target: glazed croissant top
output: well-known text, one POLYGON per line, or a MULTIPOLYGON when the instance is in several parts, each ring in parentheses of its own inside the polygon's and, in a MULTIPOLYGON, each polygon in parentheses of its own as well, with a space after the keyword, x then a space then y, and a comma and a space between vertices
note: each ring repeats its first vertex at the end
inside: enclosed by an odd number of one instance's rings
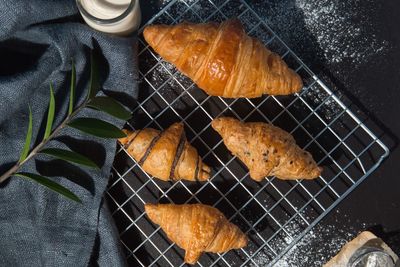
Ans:
POLYGON ((212 128, 219 133, 228 149, 242 161, 249 169, 251 178, 257 181, 261 181, 265 176, 275 176, 282 179, 311 179, 316 178, 321 174, 322 168, 318 167, 316 163, 309 152, 302 150, 296 143, 292 135, 277 127, 270 124, 259 122, 251 122, 243 123, 233 118, 225 117, 212 120, 212 128))
POLYGON ((180 247, 185 249, 185 263, 195 264, 203 252, 221 253, 233 249, 241 248, 247 245, 247 238, 243 232, 235 225, 229 222, 221 212, 213 207, 201 204, 187 204, 183 205, 167 204, 145 204, 145 209, 147 214, 152 221, 160 226, 164 230, 168 237, 180 247))
POLYGON ((211 22, 211 23, 196 24, 185 22, 175 25, 150 25, 143 30, 144 37, 153 49, 165 59, 173 64, 183 73, 189 77, 202 89, 210 95, 232 98, 245 97, 251 98, 258 97, 263 94, 278 95, 288 95, 299 91, 303 85, 300 76, 286 65, 284 61, 276 54, 267 49, 258 39, 247 36, 239 19, 232 19, 219 24, 211 22))
POLYGON ((195 148, 189 144, 186 138, 183 125, 182 123, 174 123, 164 131, 148 128, 131 132, 126 130, 127 137, 119 139, 119 142, 126 147, 127 151, 142 167, 144 171, 164 181, 173 180, 205 181, 210 177, 210 168, 203 163, 195 148))

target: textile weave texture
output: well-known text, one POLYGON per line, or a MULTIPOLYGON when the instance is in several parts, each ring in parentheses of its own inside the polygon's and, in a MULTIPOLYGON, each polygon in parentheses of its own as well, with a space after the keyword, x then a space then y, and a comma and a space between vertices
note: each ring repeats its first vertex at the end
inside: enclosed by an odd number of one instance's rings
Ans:
MULTIPOLYGON (((110 95, 120 101, 129 108, 133 106, 138 93, 136 36, 117 37, 95 31, 84 24, 79 14, 74 1, 22 0, 9 1, 0 0, 0 173, 5 173, 18 159, 23 146, 28 125, 28 105, 33 109, 33 146, 41 141, 46 123, 49 97, 49 84, 53 83, 55 91, 56 111, 54 126, 59 125, 66 115, 68 109, 71 63, 73 58, 76 66, 77 76, 76 102, 81 103, 86 95, 90 71, 90 52, 92 48, 97 53, 102 87, 100 94, 110 95)), ((65 186, 81 198, 83 204, 76 203, 24 178, 12 177, 0 185, 0 266, 126 266, 124 257, 119 247, 118 235, 106 205, 102 198, 107 185, 116 149, 116 140, 90 137, 74 129, 65 128, 55 140, 49 142, 48 147, 69 148, 89 157, 101 166, 101 170, 92 170, 43 156, 38 156, 26 163, 22 170, 42 174, 65 186)), ((99 111, 84 109, 79 116, 99 118, 108 121, 121 128, 125 122, 115 119, 99 111)))

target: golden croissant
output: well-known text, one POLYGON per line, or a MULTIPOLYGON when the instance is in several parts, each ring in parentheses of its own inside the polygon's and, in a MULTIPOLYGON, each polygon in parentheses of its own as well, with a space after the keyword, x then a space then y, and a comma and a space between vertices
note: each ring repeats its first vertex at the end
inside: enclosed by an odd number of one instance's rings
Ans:
POLYGON ((202 181, 207 180, 210 176, 210 168, 203 163, 195 148, 190 145, 187 140, 185 135, 184 128, 182 123, 175 123, 163 132, 150 128, 136 131, 126 131, 127 136, 118 140, 123 145, 124 145, 130 155, 142 166, 143 170, 153 176, 165 181, 172 180, 179 180, 181 179, 193 181, 202 181))
POLYGON ((169 238, 179 246, 185 250, 185 255, 184 262, 191 264, 195 264, 203 252, 207 252, 220 253, 228 251, 232 249, 238 249, 247 245, 247 237, 237 226, 229 222, 226 218, 220 211, 213 207, 201 204, 186 204, 182 205, 168 204, 145 204, 145 211, 153 223, 160 225, 169 238))
POLYGON ((248 167, 251 178, 257 181, 261 181, 265 176, 275 176, 281 179, 311 179, 316 178, 321 174, 322 168, 317 165, 310 153, 301 149, 296 143, 292 135, 277 127, 270 124, 259 122, 253 122, 243 123, 233 118, 225 117, 212 120, 212 126, 221 136, 227 148, 236 156, 248 167))
POLYGON ((279 56, 268 49, 258 40, 248 36, 245 32, 241 23, 238 19, 232 19, 219 24, 215 22, 199 24, 185 22, 175 25, 151 25, 146 27, 143 33, 145 39, 153 49, 165 59, 173 64, 183 73, 189 77, 202 89, 210 95, 231 98, 245 97, 250 98, 258 97, 263 94, 278 95, 287 95, 297 92, 302 88, 303 84, 299 75, 287 66, 285 62, 279 56))

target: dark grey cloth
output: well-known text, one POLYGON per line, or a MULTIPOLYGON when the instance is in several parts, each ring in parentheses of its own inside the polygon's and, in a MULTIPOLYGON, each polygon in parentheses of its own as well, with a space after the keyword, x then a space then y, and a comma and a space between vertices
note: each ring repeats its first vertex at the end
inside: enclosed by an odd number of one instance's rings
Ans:
MULTIPOLYGON (((78 77, 77 102, 81 102, 85 96, 88 81, 90 48, 95 48, 99 56, 103 93, 113 96, 131 106, 137 95, 137 57, 135 37, 124 38, 116 37, 94 31, 82 23, 74 1, 24 0, 0 0, 0 173, 4 173, 18 159, 23 146, 28 123, 28 105, 32 106, 33 118, 33 133, 35 145, 42 139, 44 126, 46 122, 50 82, 54 84, 56 100, 56 116, 54 125, 58 125, 65 117, 68 107, 71 58, 75 61, 78 77)), ((116 148, 116 141, 90 137, 72 129, 66 129, 48 146, 55 147, 71 148, 93 159, 102 166, 100 171, 90 170, 42 156, 30 160, 22 170, 43 174, 50 177, 72 191, 82 199, 83 205, 73 202, 37 184, 19 177, 12 177, 0 186, 0 266, 86 266, 90 265, 111 266, 125 266, 125 260, 118 246, 118 237, 110 215, 102 199, 107 183, 116 148)), ((84 109, 81 116, 89 116, 104 119, 122 128, 124 123, 97 111, 84 109)))

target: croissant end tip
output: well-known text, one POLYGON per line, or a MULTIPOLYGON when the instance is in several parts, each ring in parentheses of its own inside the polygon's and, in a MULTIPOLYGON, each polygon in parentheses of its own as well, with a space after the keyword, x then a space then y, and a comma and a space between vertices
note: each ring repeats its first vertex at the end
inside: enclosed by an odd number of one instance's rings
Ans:
POLYGON ((147 215, 154 223, 158 224, 159 220, 159 213, 157 207, 157 205, 155 204, 146 203, 144 206, 145 207, 145 211, 147 215))
POLYGON ((147 43, 149 43, 152 47, 156 44, 157 40, 157 35, 159 35, 159 30, 160 26, 158 25, 149 25, 145 27, 143 31, 143 35, 147 43))
POLYGON ((218 130, 217 129, 219 125, 219 119, 217 118, 215 119, 213 119, 211 123, 211 125, 214 130, 218 130))
POLYGON ((203 162, 202 167, 201 171, 200 169, 199 171, 197 179, 199 181, 208 181, 206 180, 210 179, 211 175, 211 168, 205 164, 203 162))
POLYGON ((129 130, 126 129, 122 129, 122 130, 126 135, 126 137, 119 138, 118 140, 120 144, 125 145, 128 141, 130 136, 133 132, 129 130))
POLYGON ((148 203, 144 204, 144 205, 146 213, 148 213, 152 211, 155 207, 156 206, 155 204, 148 203))
POLYGON ((153 25, 149 25, 145 27, 143 31, 143 34, 145 38, 153 33, 156 29, 157 28, 153 25))
POLYGON ((302 89, 304 85, 301 77, 297 73, 293 71, 293 72, 295 76, 294 81, 295 79, 294 84, 292 90, 292 92, 293 94, 298 92, 302 89))
POLYGON ((315 170, 315 176, 317 177, 321 175, 323 170, 323 168, 319 166, 317 166, 317 168, 315 170))
POLYGON ((173 123, 170 127, 171 128, 179 128, 177 129, 181 128, 184 128, 183 122, 177 122, 173 123))
POLYGON ((312 171, 307 174, 309 175, 303 178, 303 179, 307 180, 311 180, 317 178, 322 174, 323 168, 319 166, 316 166, 312 171))
POLYGON ((221 130, 223 126, 223 122, 228 118, 226 117, 218 117, 220 118, 216 118, 212 120, 211 125, 214 130, 219 131, 221 130))
POLYGON ((242 248, 247 246, 248 242, 248 240, 247 236, 243 234, 239 240, 238 241, 238 248, 242 248))
POLYGON ((232 128, 230 127, 235 126, 239 123, 240 123, 237 119, 230 117, 220 117, 213 120, 211 124, 211 125, 213 129, 221 134, 222 131, 224 131, 224 128, 232 128))

